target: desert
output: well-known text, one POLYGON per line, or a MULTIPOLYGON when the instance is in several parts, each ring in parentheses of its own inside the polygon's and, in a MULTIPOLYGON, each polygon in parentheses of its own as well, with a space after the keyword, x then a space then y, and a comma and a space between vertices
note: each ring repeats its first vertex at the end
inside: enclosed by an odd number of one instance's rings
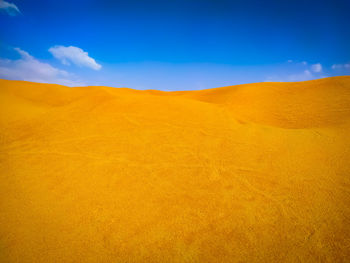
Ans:
POLYGON ((139 90, 98 86, 76 87, 22 81, 0 80, 0 262, 245 262, 346 262, 350 255, 350 76, 341 76, 301 82, 265 82, 201 90, 168 92, 155 90, 139 90))

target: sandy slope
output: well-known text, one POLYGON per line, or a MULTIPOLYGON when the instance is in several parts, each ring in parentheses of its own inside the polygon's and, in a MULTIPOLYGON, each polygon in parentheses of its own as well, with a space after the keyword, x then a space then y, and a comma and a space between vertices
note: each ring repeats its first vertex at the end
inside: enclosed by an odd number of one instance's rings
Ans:
POLYGON ((350 262, 350 77, 336 77, 320 80, 295 83, 261 83, 198 91, 182 92, 142 91, 101 87, 70 88, 56 85, 0 80, 0 262, 251 262, 350 262))

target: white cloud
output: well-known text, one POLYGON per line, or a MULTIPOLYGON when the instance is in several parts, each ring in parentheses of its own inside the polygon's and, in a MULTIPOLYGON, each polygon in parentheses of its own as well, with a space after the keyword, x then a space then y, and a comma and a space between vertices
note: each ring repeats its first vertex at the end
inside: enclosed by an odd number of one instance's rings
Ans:
POLYGON ((87 67, 91 68, 95 70, 100 70, 102 66, 97 63, 94 59, 88 56, 88 52, 86 52, 80 48, 72 46, 64 47, 66 46, 54 46, 49 49, 49 51, 55 58, 59 60, 65 65, 70 65, 70 63, 76 64, 77 65, 81 67, 87 67))
POLYGON ((14 49, 20 54, 21 58, 16 60, 2 59, 0 57, 0 78, 7 79, 17 80, 21 80, 45 83, 52 83, 65 85, 70 86, 82 86, 85 84, 77 80, 74 79, 74 75, 67 72, 63 70, 58 69, 54 67, 49 64, 41 62, 32 56, 27 52, 19 48, 14 49))
POLYGON ((322 72, 322 65, 319 63, 311 65, 311 69, 312 71, 317 73, 322 72))
POLYGON ((348 64, 333 64, 331 68, 334 69, 350 69, 350 63, 346 63, 348 64))
POLYGON ((304 65, 307 65, 307 62, 305 61, 300 62, 304 65))
POLYGON ((265 79, 265 82, 289 82, 304 81, 311 80, 315 78, 315 76, 309 71, 311 70, 304 70, 303 72, 297 73, 281 76, 271 76, 265 79))
POLYGON ((7 2, 3 0, 0 0, 0 9, 6 11, 9 15, 13 16, 17 15, 21 13, 17 6, 15 4, 7 2))
POLYGON ((293 62, 293 60, 289 60, 286 62, 291 63, 293 62))
POLYGON ((333 64, 331 68, 334 69, 342 68, 340 67, 343 65, 340 64, 333 64))
POLYGON ((287 77, 287 81, 304 81, 313 79, 314 77, 310 71, 308 70, 304 70, 302 73, 292 74, 287 77))

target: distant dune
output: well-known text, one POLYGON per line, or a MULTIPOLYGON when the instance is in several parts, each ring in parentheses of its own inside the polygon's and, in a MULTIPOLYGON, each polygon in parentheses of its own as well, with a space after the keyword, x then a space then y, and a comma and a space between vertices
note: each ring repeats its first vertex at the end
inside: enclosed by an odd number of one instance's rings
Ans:
POLYGON ((123 88, 95 87, 68 88, 64 86, 16 81, 0 80, 0 262, 85 262, 344 262, 350 261, 350 75, 296 83, 259 83, 196 91, 166 92, 149 90, 141 91, 123 88))

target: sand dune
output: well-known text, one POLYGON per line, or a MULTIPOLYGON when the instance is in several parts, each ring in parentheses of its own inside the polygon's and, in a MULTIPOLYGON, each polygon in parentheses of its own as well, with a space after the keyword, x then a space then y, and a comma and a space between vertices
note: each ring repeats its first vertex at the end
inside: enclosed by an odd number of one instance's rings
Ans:
POLYGON ((345 76, 295 83, 259 83, 197 91, 166 92, 158 91, 138 91, 124 88, 92 87, 67 88, 63 86, 16 81, 0 80, 0 262, 263 262, 348 262, 350 257, 350 78, 345 76))

